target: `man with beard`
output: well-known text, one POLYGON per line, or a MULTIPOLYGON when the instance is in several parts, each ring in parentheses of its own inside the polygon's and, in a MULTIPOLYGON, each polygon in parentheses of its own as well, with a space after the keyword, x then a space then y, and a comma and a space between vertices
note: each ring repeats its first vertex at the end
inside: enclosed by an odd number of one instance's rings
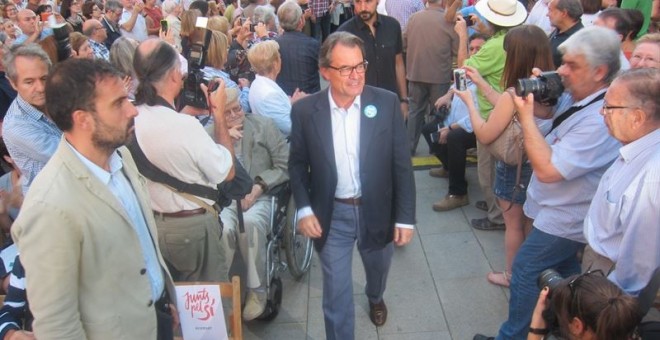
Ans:
POLYGON ((408 93, 406 85, 406 73, 403 56, 403 48, 401 27, 397 20, 391 17, 377 13, 378 0, 354 0, 354 11, 357 15, 339 27, 337 31, 346 31, 359 37, 364 43, 365 59, 369 64, 366 73, 366 85, 382 88, 398 94, 404 119, 408 118, 408 93))
POLYGON ((172 339, 175 308, 169 305, 168 297, 175 297, 173 282, 156 244, 156 225, 151 210, 145 178, 139 174, 128 150, 122 146, 130 136, 137 111, 130 102, 120 74, 108 62, 77 59, 71 59, 59 64, 46 82, 46 105, 53 120, 64 133, 55 153, 34 182, 24 201, 20 215, 12 227, 12 234, 21 252, 21 261, 26 271, 26 281, 35 338, 43 339, 172 339))
POLYGON ((31 43, 16 46, 6 53, 3 61, 7 78, 13 88, 17 91, 18 95, 9 108, 3 122, 2 129, 2 136, 9 152, 23 176, 22 185, 24 195, 33 180, 53 154, 58 146, 62 133, 49 116, 44 113, 45 99, 45 82, 51 67, 51 61, 42 48, 38 44, 31 43))

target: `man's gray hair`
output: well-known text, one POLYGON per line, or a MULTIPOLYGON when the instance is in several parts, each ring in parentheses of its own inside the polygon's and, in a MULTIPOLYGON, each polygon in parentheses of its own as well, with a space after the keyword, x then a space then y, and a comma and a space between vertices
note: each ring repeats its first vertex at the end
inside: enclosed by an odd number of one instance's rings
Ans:
POLYGON ((580 18, 584 13, 582 5, 580 0, 554 0, 556 3, 556 8, 561 11, 566 11, 568 16, 575 20, 580 20, 580 18))
POLYGON ((638 105, 651 117, 654 122, 660 122, 660 94, 660 69, 650 68, 641 68, 637 69, 632 69, 622 72, 616 79, 616 83, 624 83, 633 100, 637 101, 636 105, 638 105))
POLYGON ((256 7, 253 14, 253 18, 252 23, 257 24, 258 22, 262 22, 267 25, 271 23, 277 23, 276 18, 277 18, 274 11, 273 7, 266 5, 256 7))
POLYGON ((301 7, 294 0, 288 0, 280 6, 277 12, 278 19, 283 30, 289 32, 296 31, 303 13, 301 7))
POLYGON ((176 2, 173 0, 164 0, 161 6, 162 13, 163 11, 163 16, 165 17, 168 15, 173 13, 177 6, 177 2, 176 2))
POLYGON ((564 42, 558 48, 562 55, 571 54, 583 55, 589 65, 593 69, 602 65, 607 66, 607 73, 604 82, 608 84, 612 82, 616 76, 620 68, 620 41, 618 36, 615 31, 606 28, 595 26, 591 26, 580 30, 571 36, 564 42))
POLYGON ((104 9, 106 12, 109 11, 115 11, 119 9, 123 9, 123 7, 121 3, 119 1, 115 0, 108 0, 105 5, 104 9))
POLYGON ((27 43, 13 46, 5 55, 3 61, 7 78, 13 82, 18 80, 18 76, 16 66, 16 58, 20 57, 38 59, 47 65, 48 71, 50 71, 52 65, 51 61, 45 51, 36 43, 27 43))
POLYGON ((364 42, 359 37, 347 32, 339 31, 329 35, 323 43, 320 50, 319 63, 319 67, 329 67, 332 61, 331 59, 331 55, 336 45, 340 45, 348 47, 359 47, 362 52, 363 59, 365 55, 364 46, 364 42))

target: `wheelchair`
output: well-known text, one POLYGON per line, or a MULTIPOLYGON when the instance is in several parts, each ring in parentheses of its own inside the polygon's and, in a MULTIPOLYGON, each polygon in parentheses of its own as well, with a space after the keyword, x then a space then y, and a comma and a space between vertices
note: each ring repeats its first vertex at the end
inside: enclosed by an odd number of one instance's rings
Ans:
POLYGON ((280 274, 288 269, 293 279, 300 280, 309 270, 313 252, 313 244, 311 239, 297 233, 297 211, 289 183, 286 182, 271 189, 268 193, 271 197, 271 212, 270 222, 271 230, 267 236, 266 247, 266 282, 267 302, 265 311, 256 319, 266 321, 272 320, 277 316, 282 300, 282 293, 283 287, 280 274))

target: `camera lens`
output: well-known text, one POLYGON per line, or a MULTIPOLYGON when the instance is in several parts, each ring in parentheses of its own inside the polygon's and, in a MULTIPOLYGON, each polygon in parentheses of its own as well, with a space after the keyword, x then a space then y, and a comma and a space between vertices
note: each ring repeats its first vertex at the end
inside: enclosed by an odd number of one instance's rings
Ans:
POLYGON ((550 291, 554 290, 561 280, 563 280, 562 276, 558 272, 553 269, 547 269, 539 275, 537 283, 539 288, 542 289, 546 286, 550 288, 550 291))
POLYGON ((516 88, 516 93, 518 96, 525 97, 532 92, 535 96, 540 93, 543 83, 538 79, 519 79, 516 88))

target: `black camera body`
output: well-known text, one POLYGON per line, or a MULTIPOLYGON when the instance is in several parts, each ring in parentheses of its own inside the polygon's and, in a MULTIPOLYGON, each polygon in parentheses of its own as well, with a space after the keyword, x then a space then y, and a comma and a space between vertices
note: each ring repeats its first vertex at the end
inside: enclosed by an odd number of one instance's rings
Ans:
POLYGON ((55 40, 57 49, 57 53, 58 61, 64 61, 70 57, 72 48, 69 39, 69 32, 65 24, 61 24, 53 27, 53 36, 55 40))
MULTIPOLYGON (((209 81, 204 79, 204 74, 202 71, 205 65, 211 34, 211 30, 206 30, 203 42, 192 44, 189 54, 186 57, 188 61, 188 75, 184 83, 181 95, 183 106, 187 105, 198 108, 207 109, 208 105, 206 97, 199 85, 203 83, 209 85, 209 81)), ((209 87, 209 92, 214 90, 209 87)))
POLYGON ((562 83, 561 78, 558 73, 553 71, 554 72, 542 72, 537 78, 519 79, 515 90, 518 96, 525 97, 531 93, 534 95, 534 100, 542 104, 552 106, 557 103, 557 99, 561 96, 564 91, 564 87, 562 83))

